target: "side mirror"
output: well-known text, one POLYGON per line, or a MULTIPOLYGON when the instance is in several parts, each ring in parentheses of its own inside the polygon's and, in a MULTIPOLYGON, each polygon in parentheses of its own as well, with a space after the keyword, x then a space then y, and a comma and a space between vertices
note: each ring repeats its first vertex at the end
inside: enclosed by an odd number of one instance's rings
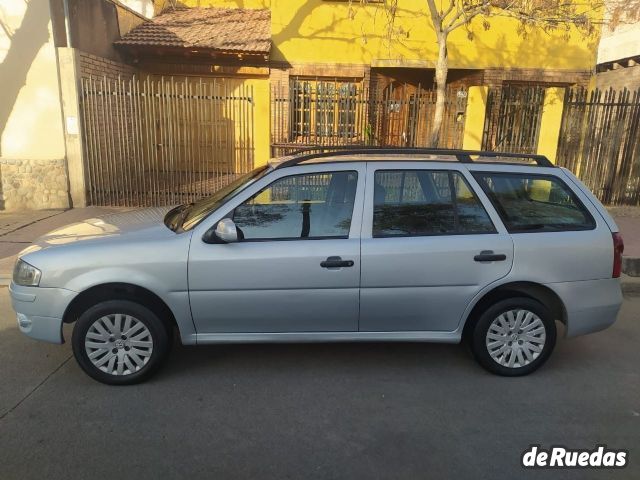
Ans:
POLYGON ((234 243, 238 241, 238 237, 237 228, 235 224, 230 218, 225 218, 219 221, 215 229, 215 235, 218 239, 224 243, 234 243))

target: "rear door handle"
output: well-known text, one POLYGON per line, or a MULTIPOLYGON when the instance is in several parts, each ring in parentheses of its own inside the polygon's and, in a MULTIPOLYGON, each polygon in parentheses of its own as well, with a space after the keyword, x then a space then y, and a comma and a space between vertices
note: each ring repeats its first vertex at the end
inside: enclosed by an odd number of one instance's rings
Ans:
POLYGON ((504 254, 495 254, 492 250, 481 251, 479 255, 474 255, 474 261, 478 262, 482 262, 503 261, 508 257, 504 254))
POLYGON ((329 256, 326 260, 321 262, 320 266, 324 268, 332 268, 351 267, 355 264, 353 260, 342 260, 342 258, 338 256, 329 256))

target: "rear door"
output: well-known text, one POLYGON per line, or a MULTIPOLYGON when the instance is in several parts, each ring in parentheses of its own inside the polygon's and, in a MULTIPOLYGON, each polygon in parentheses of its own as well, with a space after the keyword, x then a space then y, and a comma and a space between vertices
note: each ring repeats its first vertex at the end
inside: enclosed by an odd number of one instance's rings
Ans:
POLYGON ((486 197, 466 170, 450 163, 372 162, 368 164, 362 232, 361 259, 362 261, 359 331, 455 331, 465 309, 473 297, 484 287, 508 274, 513 263, 513 243, 486 197))
POLYGON ((611 278, 613 259, 613 243, 610 229, 605 220, 585 195, 577 188, 572 189, 560 169, 554 168, 502 166, 499 171, 488 165, 473 165, 470 169, 475 179, 489 197, 502 218, 505 226, 510 233, 518 256, 518 261, 512 272, 514 279, 523 279, 547 284, 611 278))

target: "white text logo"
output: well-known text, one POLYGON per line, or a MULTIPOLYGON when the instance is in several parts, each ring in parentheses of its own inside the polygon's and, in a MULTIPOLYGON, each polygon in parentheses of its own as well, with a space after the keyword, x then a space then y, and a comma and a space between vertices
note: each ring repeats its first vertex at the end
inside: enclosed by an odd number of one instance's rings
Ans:
POLYGON ((626 466, 628 462, 628 452, 625 450, 616 450, 608 449, 606 445, 599 445, 593 450, 572 449, 561 446, 553 446, 548 450, 543 448, 539 445, 531 445, 528 449, 523 452, 521 459, 522 466, 526 468, 622 468, 626 466))

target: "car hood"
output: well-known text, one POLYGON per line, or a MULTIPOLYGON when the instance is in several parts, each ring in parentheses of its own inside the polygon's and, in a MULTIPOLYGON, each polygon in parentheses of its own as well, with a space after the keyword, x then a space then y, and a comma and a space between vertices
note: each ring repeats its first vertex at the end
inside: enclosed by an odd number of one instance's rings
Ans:
POLYGON ((52 231, 40 237, 29 247, 21 253, 25 254, 53 247, 84 242, 93 242, 97 241, 127 239, 135 237, 159 239, 165 236, 176 236, 163 222, 164 216, 172 207, 156 207, 122 213, 111 214, 86 220, 68 225, 52 231))

